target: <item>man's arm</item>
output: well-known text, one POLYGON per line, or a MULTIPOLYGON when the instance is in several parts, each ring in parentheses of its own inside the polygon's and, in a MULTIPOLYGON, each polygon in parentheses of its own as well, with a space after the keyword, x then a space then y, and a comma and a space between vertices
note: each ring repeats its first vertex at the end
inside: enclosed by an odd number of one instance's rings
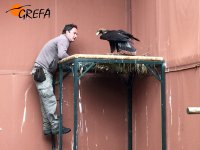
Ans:
POLYGON ((59 41, 57 47, 58 45, 58 58, 61 59, 65 58, 65 57, 69 56, 67 53, 67 52, 69 46, 69 42, 63 41, 59 41))

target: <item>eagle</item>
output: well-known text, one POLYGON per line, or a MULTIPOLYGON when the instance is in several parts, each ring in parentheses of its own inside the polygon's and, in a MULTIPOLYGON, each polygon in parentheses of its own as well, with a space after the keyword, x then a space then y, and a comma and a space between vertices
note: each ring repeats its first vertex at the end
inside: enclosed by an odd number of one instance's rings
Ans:
MULTIPOLYGON (((112 30, 100 29, 98 30, 97 30, 96 34, 97 36, 100 35, 100 39, 105 40, 107 40, 108 41, 110 45, 110 50, 112 54, 116 49, 118 51, 116 52, 124 51, 129 53, 128 54, 133 54, 135 55, 136 51, 136 48, 133 47, 133 41, 131 40, 141 41, 135 37, 131 34, 123 30, 112 30)), ((127 54, 127 53, 124 53, 126 54, 127 54)))

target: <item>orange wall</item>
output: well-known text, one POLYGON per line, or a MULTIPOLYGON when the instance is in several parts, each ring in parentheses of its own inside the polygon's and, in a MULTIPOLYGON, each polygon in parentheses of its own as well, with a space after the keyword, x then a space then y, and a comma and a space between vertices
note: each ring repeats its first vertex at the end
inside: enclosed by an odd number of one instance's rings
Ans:
MULTIPOLYGON (((133 31, 141 41, 140 43, 136 43, 138 47, 138 54, 154 56, 161 56, 165 58, 166 64, 166 93, 167 115, 167 150, 177 150, 186 149, 199 150, 200 148, 199 139, 200 141, 199 126, 200 122, 199 115, 191 115, 187 114, 186 109, 190 106, 197 107, 200 105, 199 82, 200 72, 198 67, 200 50, 199 45, 199 33, 200 27, 199 25, 200 17, 199 13, 200 7, 198 0, 191 1, 187 0, 155 0, 151 1, 145 0, 132 0, 133 31)), ((150 133, 154 132, 157 133, 160 128, 151 130, 155 127, 153 123, 146 123, 147 119, 144 120, 145 116, 145 107, 147 112, 147 117, 151 116, 154 121, 158 119, 152 112, 161 113, 157 110, 152 110, 154 102, 154 98, 149 97, 153 92, 150 90, 145 93, 146 97, 144 99, 145 103, 138 103, 137 107, 133 115, 137 117, 141 110, 137 110, 138 108, 143 108, 143 116, 141 120, 137 119, 132 120, 136 123, 133 126, 136 130, 134 142, 136 142, 135 149, 147 150, 160 149, 153 147, 155 137, 150 133)), ((139 86, 137 90, 142 92, 143 88, 139 86)), ((135 100, 139 102, 139 99, 135 100)))
MULTIPOLYGON (((67 0, 59 0, 51 1, 45 0, 38 2, 33 0, 27 1, 21 0, 16 2, 9 0, 2 0, 0 7, 0 17, 1 21, 0 36, 1 43, 0 48, 1 53, 0 58, 0 93, 1 99, 0 112, 0 148, 8 150, 17 149, 40 150, 51 149, 50 139, 42 135, 41 116, 38 96, 30 74, 33 63, 43 44, 50 39, 60 34, 63 27, 66 23, 74 23, 78 25, 79 29, 79 35, 77 41, 72 44, 69 51, 70 54, 81 53, 104 54, 108 53, 109 46, 107 42, 98 39, 95 35, 96 30, 101 27, 111 29, 124 29, 134 32, 132 33, 142 41, 135 44, 138 49, 137 54, 140 55, 161 56, 165 58, 167 70, 166 75, 167 131, 167 149, 186 149, 199 150, 200 146, 199 141, 199 115, 188 115, 185 109, 189 106, 199 106, 199 68, 187 69, 199 62, 199 1, 179 0, 167 0, 169 1, 157 0, 152 1, 144 0, 131 0, 131 7, 129 5, 130 0, 83 0, 75 0, 71 1, 67 0), (15 3, 23 5, 29 4, 31 9, 45 9, 49 8, 51 12, 50 18, 22 19, 5 12, 15 3)), ((113 149, 118 150, 127 149, 127 109, 126 88, 121 80, 116 76, 87 75, 80 80, 79 127, 79 149, 113 149)), ((160 134, 161 129, 160 122, 160 83, 152 77, 143 79, 139 79, 134 83, 133 110, 133 149, 144 150, 160 150, 161 143, 160 134)), ((63 107, 64 115, 64 124, 69 127, 73 128, 73 110, 72 75, 64 80, 64 103, 63 107)), ((73 138, 72 132, 63 137, 63 148, 68 149, 72 148, 73 138)))
MULTIPOLYGON (((60 34, 65 24, 70 23, 78 24, 79 34, 77 41, 72 44, 69 51, 70 54, 80 53, 93 54, 105 54, 109 52, 109 46, 107 42, 101 40, 95 35, 97 28, 118 29, 127 29, 127 2, 124 0, 102 0, 98 1, 84 0, 60 0, 48 1, 50 0, 36 1, 32 0, 28 1, 22 0, 18 1, 4 0, 0 4, 0 17, 1 21, 0 36, 1 43, 0 48, 1 53, 0 58, 0 79, 1 83, 0 88, 1 103, 0 108, 0 149, 10 150, 14 149, 41 150, 46 150, 51 148, 50 138, 46 138, 42 133, 42 128, 41 115, 39 103, 39 98, 34 84, 31 77, 30 72, 35 59, 43 45, 50 39, 60 34), (32 5, 27 7, 32 10, 39 9, 50 9, 50 18, 29 18, 23 19, 12 15, 10 12, 4 13, 17 3, 23 5, 32 5)), ((85 150, 86 148, 95 149, 112 149, 114 145, 115 150, 127 149, 127 132, 126 99, 122 83, 117 84, 118 79, 115 77, 99 77, 93 76, 88 79, 83 79, 81 87, 83 91, 82 102, 84 112, 80 112, 79 125, 79 148, 85 150), (123 91, 117 95, 112 95, 111 92, 115 92, 118 88, 123 91), (103 89, 103 84, 108 83, 107 90, 103 89), (96 87, 91 94, 89 86, 96 87), (112 84, 115 84, 115 88, 112 89, 112 84), (106 93, 109 98, 104 98, 106 93), (98 98, 94 93, 99 94, 98 98), (100 94, 96 92, 100 90, 100 94)), ((72 78, 70 77, 65 81, 70 84, 65 85, 71 90, 64 93, 64 124, 73 129, 73 112, 72 83, 72 78)), ((63 149, 71 149, 73 142, 72 132, 63 137, 63 149)))

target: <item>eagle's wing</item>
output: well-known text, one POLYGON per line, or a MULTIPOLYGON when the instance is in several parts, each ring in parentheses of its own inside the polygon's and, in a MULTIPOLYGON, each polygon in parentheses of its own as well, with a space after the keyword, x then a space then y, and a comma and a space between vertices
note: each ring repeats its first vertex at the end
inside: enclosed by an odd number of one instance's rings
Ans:
POLYGON ((111 30, 105 33, 100 36, 100 39, 105 40, 111 41, 115 42, 113 41, 118 42, 122 42, 120 41, 125 42, 126 42, 130 40, 130 38, 126 35, 123 34, 118 31, 114 30, 111 30))
POLYGON ((118 45, 119 49, 124 50, 131 52, 135 52, 136 50, 133 46, 131 42, 120 42, 122 43, 118 43, 118 45))
POLYGON ((131 34, 123 30, 118 30, 118 32, 130 38, 131 39, 133 39, 137 41, 141 41, 135 37, 131 34))

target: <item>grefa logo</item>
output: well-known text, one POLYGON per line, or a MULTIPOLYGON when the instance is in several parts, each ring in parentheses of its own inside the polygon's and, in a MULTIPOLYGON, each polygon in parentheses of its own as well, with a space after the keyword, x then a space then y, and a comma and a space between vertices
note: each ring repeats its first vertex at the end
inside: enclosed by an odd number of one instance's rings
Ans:
POLYGON ((24 19, 28 19, 43 18, 43 19, 47 17, 48 18, 50 18, 50 10, 49 8, 45 9, 33 9, 29 7, 32 5, 23 5, 19 4, 15 4, 10 8, 12 9, 7 10, 6 13, 9 13, 14 16, 24 19))

